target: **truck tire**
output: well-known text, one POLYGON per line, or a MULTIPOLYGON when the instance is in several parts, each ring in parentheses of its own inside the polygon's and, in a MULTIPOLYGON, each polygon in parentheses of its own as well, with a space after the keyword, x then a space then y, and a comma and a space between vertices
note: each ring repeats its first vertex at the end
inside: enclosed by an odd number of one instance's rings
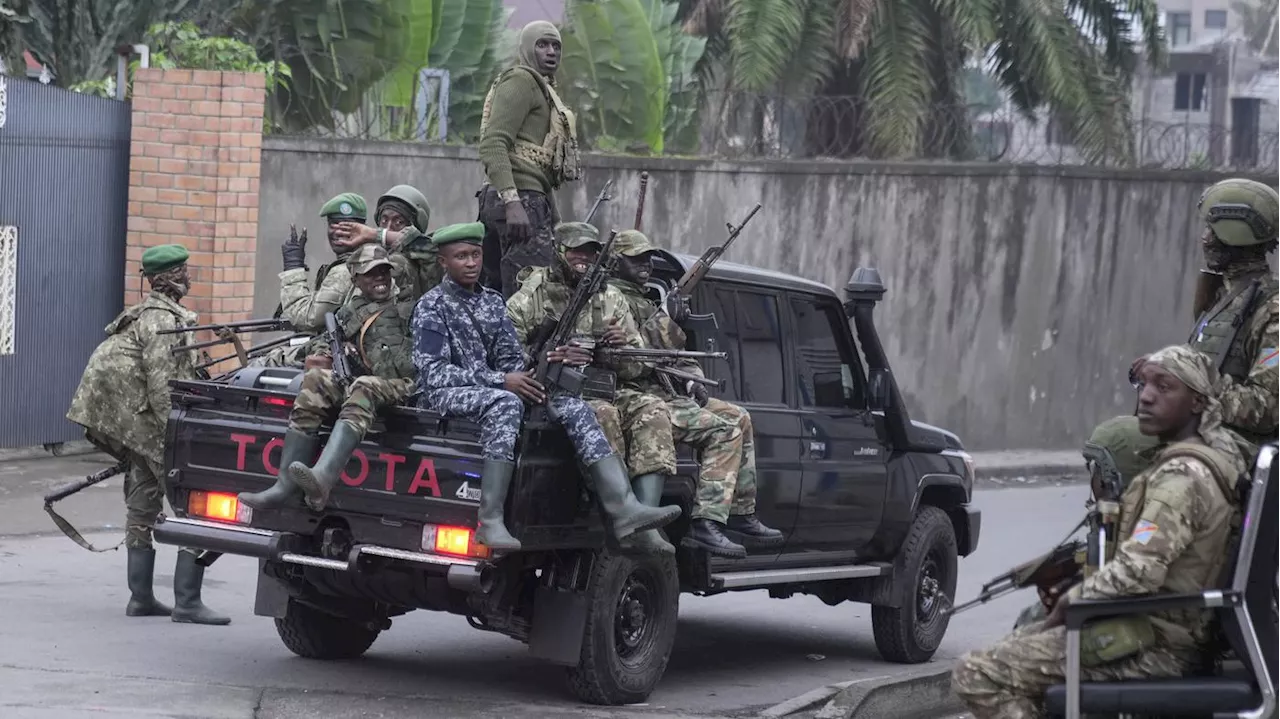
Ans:
POLYGON ((275 619, 277 631, 282 641, 289 650, 301 657, 326 660, 355 658, 365 653, 375 640, 380 632, 355 621, 328 614, 294 600, 290 600, 284 617, 275 619))
POLYGON ((603 551, 597 557, 587 592, 588 610, 579 665, 567 670, 569 689, 579 700, 596 705, 622 705, 644 702, 664 674, 674 642, 678 617, 679 581, 674 557, 654 555, 627 557, 603 551))
POLYGON ((957 573, 957 543, 951 521, 941 509, 928 505, 920 507, 901 550, 899 591, 903 593, 899 607, 872 606, 872 625, 876 646, 883 658, 893 662, 913 664, 929 661, 944 637, 950 618, 942 610, 950 605, 949 599, 954 596, 957 573))

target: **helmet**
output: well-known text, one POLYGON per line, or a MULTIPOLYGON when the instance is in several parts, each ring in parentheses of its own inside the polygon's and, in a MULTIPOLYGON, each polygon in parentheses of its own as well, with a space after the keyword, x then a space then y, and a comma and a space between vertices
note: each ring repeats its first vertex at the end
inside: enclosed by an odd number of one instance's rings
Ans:
MULTIPOLYGON (((402 184, 393 187, 377 199, 377 206, 379 210, 387 200, 398 200, 407 204, 416 211, 416 218, 410 218, 414 226, 421 232, 425 232, 429 223, 430 213, 430 207, 424 195, 415 188, 409 185, 402 184)), ((375 218, 379 214, 375 211, 375 218)))
POLYGON ((1086 460, 1098 464, 1103 472, 1119 474, 1120 481, 1119 486, 1125 486, 1138 474, 1150 465, 1150 457, 1145 454, 1160 443, 1158 438, 1141 434, 1136 416, 1129 415, 1112 418, 1097 426, 1085 444, 1083 454, 1086 460))
POLYGON ((1207 188, 1201 196, 1197 207, 1201 218, 1212 230, 1215 236, 1226 245, 1241 247, 1270 243, 1277 241, 1277 226, 1280 221, 1280 198, 1276 190, 1262 183, 1241 178, 1231 178, 1217 183, 1207 188))

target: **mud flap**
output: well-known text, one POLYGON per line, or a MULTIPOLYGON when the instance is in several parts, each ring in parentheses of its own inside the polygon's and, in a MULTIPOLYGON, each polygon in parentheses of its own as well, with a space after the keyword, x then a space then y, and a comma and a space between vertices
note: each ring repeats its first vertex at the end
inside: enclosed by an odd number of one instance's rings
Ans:
POLYGON ((254 612, 255 616, 263 616, 281 619, 285 617, 290 597, 289 586, 283 581, 266 573, 267 560, 260 558, 256 590, 254 612))
POLYGON ((533 622, 529 637, 530 655, 554 664, 577 667, 580 661, 588 608, 587 596, 581 592, 572 592, 539 586, 535 594, 533 622))

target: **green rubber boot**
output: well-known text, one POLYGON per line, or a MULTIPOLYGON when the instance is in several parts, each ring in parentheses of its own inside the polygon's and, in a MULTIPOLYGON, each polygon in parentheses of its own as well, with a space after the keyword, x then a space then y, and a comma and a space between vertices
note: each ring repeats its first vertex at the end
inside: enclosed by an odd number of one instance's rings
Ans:
MULTIPOLYGON (((646 553, 675 554, 675 547, 665 539, 657 529, 638 531, 623 541, 622 546, 624 550, 646 553)), ((666 476, 658 473, 652 473, 636 477, 632 481, 633 492, 639 502, 649 507, 659 507, 666 476)))
POLYGON ((309 467, 299 460, 291 463, 288 470, 291 480, 304 491, 307 505, 314 511, 322 511, 327 503, 328 497, 332 489, 338 482, 342 472, 350 458, 352 452, 360 443, 363 437, 354 425, 344 420, 339 420, 335 424, 334 428, 319 459, 313 467, 309 467))
POLYGON ((661 507, 648 507, 640 503, 633 492, 627 471, 621 459, 616 455, 611 455, 588 466, 588 474, 592 481, 603 511, 612 524, 615 537, 621 539, 635 532, 664 526, 679 517, 681 509, 675 506, 661 507))
POLYGON ((302 490, 292 481, 287 468, 295 461, 304 462, 314 456, 319 444, 319 436, 292 429, 286 432, 282 449, 275 483, 267 489, 252 493, 239 493, 238 500, 256 510, 273 509, 292 503, 302 496, 302 490))
POLYGON ((174 575, 175 606, 172 613, 172 621, 182 623, 191 623, 209 625, 225 625, 230 623, 230 618, 216 613, 203 604, 201 597, 201 589, 205 567, 196 562, 196 556, 190 552, 179 550, 174 575))
POLYGON ((504 524, 504 511, 505 501, 515 468, 514 463, 502 460, 486 459, 483 466, 482 475, 480 508, 478 514, 478 527, 475 537, 477 542, 486 546, 495 551, 518 551, 521 547, 520 541, 510 534, 504 524))
POLYGON ((153 592, 153 581, 156 552, 153 548, 140 548, 128 547, 127 552, 127 580, 131 595, 126 607, 126 615, 130 617, 147 616, 170 616, 173 610, 156 599, 153 592))

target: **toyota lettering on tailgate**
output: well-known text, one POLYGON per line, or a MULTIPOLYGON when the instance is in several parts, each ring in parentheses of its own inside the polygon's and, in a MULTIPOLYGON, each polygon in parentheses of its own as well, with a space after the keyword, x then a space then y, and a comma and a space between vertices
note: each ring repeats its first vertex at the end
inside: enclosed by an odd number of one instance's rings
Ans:
MULTIPOLYGON (((381 463, 386 467, 384 472, 371 471, 371 457, 363 450, 357 447, 352 453, 351 459, 341 475, 341 481, 348 487, 363 487, 368 482, 375 483, 381 480, 385 491, 396 492, 397 476, 408 477, 408 459, 405 455, 382 451, 372 456, 373 463, 381 463)), ((261 444, 259 437, 250 434, 232 433, 229 438, 237 446, 235 466, 236 471, 262 473, 275 476, 279 470, 278 463, 284 441, 276 436, 261 444)), ((411 480, 403 493, 408 495, 427 494, 432 497, 441 497, 441 492, 434 461, 428 457, 421 457, 411 480)))

